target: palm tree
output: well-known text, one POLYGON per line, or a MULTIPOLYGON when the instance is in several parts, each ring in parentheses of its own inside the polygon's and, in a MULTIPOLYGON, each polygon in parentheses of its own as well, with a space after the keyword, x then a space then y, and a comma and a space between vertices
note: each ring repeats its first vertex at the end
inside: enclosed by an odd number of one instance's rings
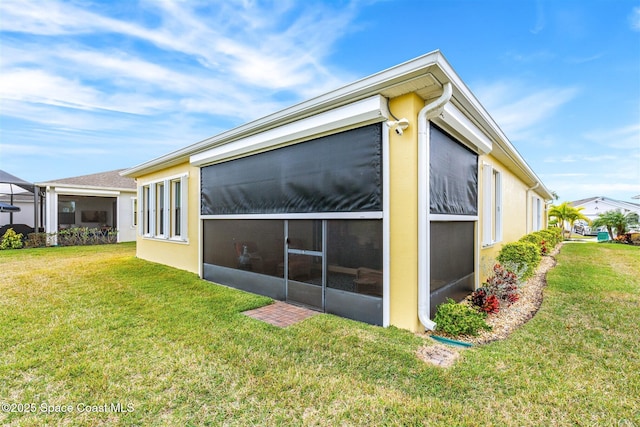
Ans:
POLYGON ((589 222, 589 218, 580 212, 585 208, 583 207, 576 208, 568 202, 564 202, 559 205, 552 205, 549 210, 548 215, 550 218, 554 217, 562 229, 562 235, 565 236, 565 223, 569 223, 569 235, 575 222, 580 219, 589 222))
POLYGON ((616 233, 618 236, 626 233, 628 227, 638 224, 640 220, 638 214, 634 212, 629 212, 625 215, 619 210, 611 210, 599 215, 597 219, 594 220, 592 226, 595 227, 605 226, 612 241, 614 239, 613 230, 615 229, 616 233))

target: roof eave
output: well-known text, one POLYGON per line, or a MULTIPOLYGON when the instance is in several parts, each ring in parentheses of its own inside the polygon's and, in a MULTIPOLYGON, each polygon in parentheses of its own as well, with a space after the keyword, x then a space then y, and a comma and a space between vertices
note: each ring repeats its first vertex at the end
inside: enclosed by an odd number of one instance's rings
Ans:
POLYGON ((33 185, 43 188, 46 187, 50 187, 70 189, 79 188, 77 189, 96 190, 116 191, 123 192, 130 192, 134 193, 138 190, 136 188, 114 187, 97 186, 66 183, 48 182, 40 182, 33 185))
POLYGON ((384 92, 403 85, 410 87, 412 81, 431 73, 440 84, 451 82, 454 90, 453 99, 457 107, 464 111, 496 144, 510 160, 520 176, 528 180, 531 185, 540 184, 536 191, 547 199, 554 197, 520 155, 501 129, 462 80, 439 50, 435 50, 422 56, 387 69, 337 89, 300 103, 206 139, 181 149, 122 171, 120 175, 133 178, 187 162, 192 154, 283 125, 378 94, 384 95, 384 92))
POLYGON ((350 84, 287 108, 206 139, 181 149, 125 170, 121 172, 122 176, 134 178, 141 175, 153 172, 188 161, 190 156, 208 148, 227 143, 234 140, 252 135, 326 111, 380 93, 386 88, 393 86, 427 73, 431 67, 442 62, 444 56, 437 50, 364 78, 350 84))

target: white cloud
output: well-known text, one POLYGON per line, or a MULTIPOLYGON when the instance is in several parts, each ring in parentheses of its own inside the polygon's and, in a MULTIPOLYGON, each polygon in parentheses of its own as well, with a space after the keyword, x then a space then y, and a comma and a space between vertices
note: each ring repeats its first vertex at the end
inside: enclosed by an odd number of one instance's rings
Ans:
POLYGON ((312 82, 330 80, 335 83, 342 81, 322 67, 319 60, 328 54, 334 42, 349 29, 349 23, 354 17, 354 8, 348 4, 341 7, 330 8, 322 4, 278 2, 280 11, 254 3, 242 5, 237 3, 211 6, 216 12, 213 18, 204 21, 194 3, 166 1, 149 3, 148 11, 159 18, 160 24, 152 27, 141 23, 125 22, 77 8, 69 4, 51 2, 51 13, 42 13, 42 9, 28 2, 8 1, 3 3, 0 10, 4 15, 3 30, 44 35, 61 35, 73 33, 113 33, 146 41, 164 50, 178 52, 193 57, 212 70, 223 69, 229 79, 246 79, 252 85, 275 89, 296 87, 300 88, 312 82), (279 16, 287 12, 295 13, 297 18, 285 27, 279 16))
POLYGON ((589 174, 582 172, 584 173, 559 173, 547 174, 545 175, 551 177, 570 178, 575 178, 589 176, 589 174))
POLYGON ((543 87, 539 88, 516 81, 502 81, 488 84, 480 85, 475 91, 478 98, 509 138, 513 140, 526 139, 535 126, 553 115, 565 104, 575 98, 579 91, 576 87, 543 87))
POLYGON ((546 24, 545 14, 544 12, 542 0, 536 0, 536 22, 534 27, 529 31, 533 34, 537 34, 541 32, 545 28, 546 24))
POLYGON ((84 32, 95 26, 100 17, 67 4, 56 2, 50 2, 46 4, 46 12, 43 8, 43 4, 26 0, 5 0, 0 3, 0 13, 3 17, 3 31, 19 32, 42 35, 57 35, 84 32))
POLYGON ((19 69, 14 69, 3 73, 3 77, 0 81, 0 97, 10 100, 87 110, 96 110, 100 109, 116 111, 133 114, 147 114, 166 107, 166 102, 149 97, 145 97, 134 93, 117 93, 110 95, 90 86, 83 84, 79 81, 51 74, 41 70, 19 69))
POLYGON ((634 7, 629 17, 630 28, 634 31, 640 31, 640 7, 634 7))
POLYGON ((544 159, 544 163, 576 163, 595 162, 599 162, 615 160, 619 157, 612 155, 596 155, 574 154, 570 154, 567 155, 550 156, 544 159))
POLYGON ((572 56, 567 58, 565 62, 572 64, 584 64, 589 62, 596 61, 604 57, 606 55, 603 53, 598 53, 588 56, 572 56))
POLYGON ((584 134, 584 138, 604 146, 612 148, 636 150, 640 150, 640 124, 632 124, 630 125, 616 128, 592 131, 584 134))
MULTIPOLYGON (((328 70, 322 63, 335 41, 347 31, 355 13, 354 7, 348 4, 332 8, 325 5, 282 1, 272 5, 249 2, 233 2, 210 5, 206 3, 166 1, 141 3, 136 6, 144 10, 135 21, 126 21, 105 15, 108 7, 87 4, 88 9, 82 9, 71 3, 51 1, 44 14, 41 5, 13 0, 0 2, 0 12, 3 16, 3 30, 40 36, 37 43, 13 37, 8 44, 8 60, 2 63, 3 78, 1 96, 9 100, 87 110, 103 109, 141 115, 183 111, 231 117, 246 121, 280 108, 272 95, 281 91, 289 94, 284 97, 295 102, 338 86, 347 79, 337 70, 328 70), (64 37, 72 34, 86 34, 92 37, 109 37, 109 46, 118 46, 113 37, 122 39, 122 49, 99 49, 83 45, 80 37, 71 42, 64 37), (141 48, 126 49, 137 44, 136 40, 149 45, 141 48), (202 7, 207 8, 206 13, 199 13, 202 7)), ((18 110, 33 108, 25 105, 11 112, 13 116, 26 116, 18 110)))
POLYGON ((551 52, 546 50, 541 50, 543 51, 538 51, 526 53, 513 51, 507 52, 505 55, 506 60, 510 62, 513 61, 523 63, 547 62, 556 58, 555 54, 551 52))

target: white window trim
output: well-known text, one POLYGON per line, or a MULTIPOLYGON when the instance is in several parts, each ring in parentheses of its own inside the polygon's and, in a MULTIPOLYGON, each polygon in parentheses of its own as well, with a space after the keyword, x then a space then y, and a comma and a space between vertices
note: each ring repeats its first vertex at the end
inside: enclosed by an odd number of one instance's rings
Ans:
POLYGON ((542 229, 542 199, 534 195, 532 198, 533 203, 532 204, 532 231, 538 231, 542 229))
POLYGON ((138 232, 143 238, 148 239, 181 243, 188 243, 188 222, 187 217, 188 195, 188 174, 180 174, 156 180, 141 183, 139 190, 139 197, 143 202, 138 204, 138 210, 139 214, 138 223, 138 232), (181 189, 180 193, 181 213, 180 235, 172 236, 172 213, 174 204, 171 198, 171 190, 173 183, 180 181, 181 189), (162 230, 157 230, 156 225, 159 217, 157 209, 157 185, 163 185, 163 194, 164 200, 163 213, 164 217, 162 230), (150 212, 148 224, 145 223, 146 219, 144 212, 145 208, 144 199, 144 189, 149 188, 149 202, 150 212), (145 233, 147 228, 150 233, 145 233))
POLYGON ((502 190, 502 172, 495 168, 490 164, 483 161, 482 168, 482 177, 483 181, 482 190, 483 199, 482 208, 482 246, 487 247, 502 241, 503 215, 502 190))
POLYGON ((139 211, 138 207, 137 202, 139 199, 139 197, 133 197, 129 200, 131 200, 131 212, 132 216, 131 221, 131 228, 137 228, 140 216, 139 215, 139 211))
POLYGON ((156 220, 156 228, 154 228, 154 237, 163 239, 168 237, 167 231, 167 207, 168 203, 167 196, 167 190, 168 190, 166 181, 160 181, 154 184, 156 200, 154 204, 154 208, 156 220), (162 201, 163 206, 159 206, 159 201, 162 201))
POLYGON ((168 225, 167 234, 171 240, 175 240, 182 241, 186 240, 187 220, 187 212, 188 200, 187 183, 188 175, 183 175, 168 181, 169 185, 169 202, 167 203, 168 217, 170 219, 170 223, 168 225), (179 202, 180 208, 180 234, 175 234, 175 221, 174 217, 176 204, 176 200, 174 188, 176 183, 180 183, 180 198, 179 202))
POLYGON ((495 230, 495 242, 501 242, 503 239, 503 205, 502 200, 503 196, 502 185, 502 174, 499 170, 495 169, 493 170, 495 181, 493 181, 495 188, 495 200, 494 198, 495 206, 495 217, 494 222, 495 230))

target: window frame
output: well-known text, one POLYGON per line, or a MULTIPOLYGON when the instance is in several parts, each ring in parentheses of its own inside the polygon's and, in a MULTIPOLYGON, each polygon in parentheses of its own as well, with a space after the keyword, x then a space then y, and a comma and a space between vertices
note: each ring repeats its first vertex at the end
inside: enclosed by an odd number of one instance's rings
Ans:
POLYGON ((543 203, 541 198, 536 196, 532 196, 532 231, 540 231, 543 227, 543 218, 542 214, 543 208, 542 210, 543 203))
POLYGON ((188 196, 188 173, 143 183, 139 188, 139 197, 143 202, 138 204, 138 232, 143 238, 178 242, 188 242, 188 225, 187 218, 188 196), (176 194, 174 186, 179 186, 179 194, 176 194), (179 223, 175 224, 176 216, 179 223))
POLYGON ((502 172, 487 162, 483 162, 482 167, 482 175, 483 181, 482 190, 483 196, 482 207, 482 246, 485 247, 491 246, 503 240, 503 195, 502 172))
POLYGON ((131 200, 131 211, 132 225, 131 223, 132 228, 137 228, 138 224, 138 197, 132 197, 131 200))
POLYGON ((170 186, 169 189, 169 208, 170 212, 168 218, 170 223, 169 226, 169 234, 170 238, 176 238, 180 239, 182 236, 182 209, 183 203, 182 199, 183 187, 182 189, 183 182, 182 178, 177 178, 169 181, 170 186))

